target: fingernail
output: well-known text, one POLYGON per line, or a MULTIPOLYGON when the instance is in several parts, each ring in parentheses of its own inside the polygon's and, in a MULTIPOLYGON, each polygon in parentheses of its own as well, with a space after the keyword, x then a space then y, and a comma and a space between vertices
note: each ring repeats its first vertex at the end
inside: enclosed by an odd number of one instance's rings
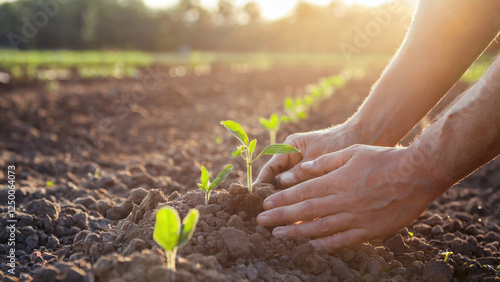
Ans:
POLYGON ((277 228, 273 230, 273 236, 278 237, 286 237, 287 235, 287 234, 286 230, 285 230, 281 228, 277 228))
POLYGON ((273 209, 275 206, 274 202, 270 200, 265 200, 263 203, 263 208, 267 210, 268 209, 273 209))
POLYGON ((310 244, 316 249, 321 249, 321 246, 315 241, 309 241, 309 245, 310 244))
POLYGON ((259 215, 257 218, 258 223, 262 225, 269 225, 270 221, 270 220, 269 216, 265 215, 259 215))
POLYGON ((301 168, 306 169, 310 169, 312 167, 313 163, 313 161, 307 161, 309 162, 305 162, 301 164, 301 168))
POLYGON ((289 172, 285 172, 280 176, 280 180, 283 184, 288 185, 294 184, 296 181, 295 175, 293 173, 289 172))

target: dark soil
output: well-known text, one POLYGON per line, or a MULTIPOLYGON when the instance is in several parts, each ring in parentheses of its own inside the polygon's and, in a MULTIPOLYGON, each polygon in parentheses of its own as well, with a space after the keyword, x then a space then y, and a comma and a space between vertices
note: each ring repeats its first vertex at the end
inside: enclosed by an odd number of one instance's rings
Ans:
MULTIPOLYGON (((311 247, 308 238, 293 239, 273 238, 271 230, 255 224, 255 217, 262 208, 262 199, 275 192, 271 185, 263 184, 256 186, 253 195, 237 182, 245 181, 245 168, 240 161, 231 159, 230 155, 237 142, 218 122, 230 118, 241 123, 250 135, 259 138, 261 149, 268 137, 257 118, 281 109, 284 97, 302 92, 306 84, 316 82, 320 77, 338 73, 336 69, 276 69, 237 75, 217 70, 208 75, 162 79, 158 86, 139 98, 132 91, 141 81, 60 82, 58 90, 49 91, 42 83, 0 88, 0 118, 1 182, 4 188, 7 165, 16 165, 16 276, 7 276, 8 237, 7 188, 1 189, 0 274, 4 281, 162 281, 333 281, 494 281, 498 276, 496 268, 500 263, 500 161, 493 161, 445 193, 408 227, 393 236, 329 254, 311 247), (199 208, 201 216, 193 238, 177 255, 177 272, 167 270, 165 253, 152 239, 156 209, 166 205, 176 207, 182 218, 190 208, 199 208), (236 166, 220 190, 213 192, 209 205, 205 207, 202 191, 196 190, 202 164, 215 174, 228 162, 236 166), (444 263, 444 251, 454 252, 444 263)), ((381 70, 373 70, 363 79, 350 81, 306 121, 286 125, 277 136, 281 142, 291 132, 319 129, 345 120, 363 100, 381 70)), ((265 161, 261 160, 255 168, 255 174, 265 161)))

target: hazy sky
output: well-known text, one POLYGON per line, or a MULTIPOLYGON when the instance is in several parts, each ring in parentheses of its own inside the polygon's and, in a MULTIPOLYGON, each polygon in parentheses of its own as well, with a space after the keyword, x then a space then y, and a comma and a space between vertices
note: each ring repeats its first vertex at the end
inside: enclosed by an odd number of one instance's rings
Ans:
MULTIPOLYGON (((299 0, 255 0, 260 6, 262 10, 262 14, 265 19, 271 20, 281 18, 289 14, 294 8, 299 0)), ((175 5, 179 0, 142 0, 151 7, 157 7, 161 8, 175 5)), ((390 0, 342 0, 346 3, 353 4, 372 5, 372 6, 381 4, 390 0)), ((200 0, 201 4, 207 8, 211 8, 216 7, 218 0, 200 0)), ((319 5, 326 5, 333 1, 331 0, 305 0, 307 2, 319 5)), ((253 0, 236 0, 234 1, 237 6, 241 6, 253 0)))

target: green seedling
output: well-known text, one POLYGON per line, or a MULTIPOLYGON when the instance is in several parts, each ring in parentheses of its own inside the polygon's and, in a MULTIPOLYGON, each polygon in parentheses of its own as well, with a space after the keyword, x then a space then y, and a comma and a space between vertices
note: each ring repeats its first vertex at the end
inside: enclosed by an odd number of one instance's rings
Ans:
POLYGON ((328 78, 328 79, 332 86, 337 87, 335 88, 340 88, 344 86, 346 82, 346 81, 343 76, 344 75, 336 75, 328 78))
POLYGON ((94 180, 99 178, 100 176, 100 169, 96 169, 93 175, 91 172, 86 173, 88 174, 87 175, 89 179, 90 180, 94 180))
POLYGON ((229 120, 227 121, 221 121, 221 124, 225 126, 228 131, 234 135, 237 139, 241 141, 242 145, 236 150, 235 154, 241 156, 246 163, 247 167, 247 181, 248 189, 251 194, 252 190, 252 164, 260 158, 265 155, 285 154, 290 153, 299 153, 299 150, 289 145, 283 144, 275 144, 269 145, 263 149, 259 155, 255 158, 251 157, 255 150, 257 141, 256 139, 249 141, 248 135, 246 133, 240 125, 233 121, 229 120))
POLYGON ((409 231, 408 234, 412 237, 414 237, 414 233, 409 231))
POLYGON ((203 190, 205 194, 205 205, 206 207, 209 203, 210 194, 212 189, 214 189, 225 181, 226 178, 232 169, 232 165, 227 165, 218 175, 214 180, 213 182, 210 181, 208 172, 204 166, 202 166, 201 178, 200 179, 201 183, 198 183, 199 188, 203 190))
POLYGON ((163 207, 156 213, 156 221, 153 236, 154 240, 166 251, 167 261, 167 268, 175 271, 175 260, 178 247, 183 247, 192 236, 199 218, 199 211, 196 209, 190 209, 188 213, 181 222, 177 210, 171 207, 163 207))
POLYGON ((277 114, 272 114, 269 119, 264 118, 260 117, 259 122, 269 131, 270 135, 270 144, 275 144, 276 142, 277 132, 279 129, 281 121, 277 114))
POLYGON ((445 251, 447 252, 442 252, 439 254, 444 255, 445 255, 445 257, 443 261, 444 262, 446 263, 450 255, 453 255, 454 253, 450 251, 445 251))
POLYGON ((50 187, 54 186, 54 182, 50 180, 48 181, 46 181, 46 186, 50 187))
POLYGON ((289 120, 294 122, 303 119, 307 118, 306 108, 303 102, 303 99, 301 98, 294 99, 290 97, 287 97, 284 102, 284 110, 286 114, 289 118, 289 120))

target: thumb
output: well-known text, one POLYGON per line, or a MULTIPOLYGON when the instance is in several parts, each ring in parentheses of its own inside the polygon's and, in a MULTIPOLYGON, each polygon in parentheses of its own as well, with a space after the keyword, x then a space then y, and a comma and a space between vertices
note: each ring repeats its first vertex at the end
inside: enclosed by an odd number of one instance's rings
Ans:
POLYGON ((323 155, 311 161, 305 162, 301 164, 301 169, 306 173, 312 177, 318 177, 324 175, 333 171, 341 167, 346 164, 349 159, 350 159, 351 155, 348 150, 344 149, 344 150, 339 151, 323 155))

